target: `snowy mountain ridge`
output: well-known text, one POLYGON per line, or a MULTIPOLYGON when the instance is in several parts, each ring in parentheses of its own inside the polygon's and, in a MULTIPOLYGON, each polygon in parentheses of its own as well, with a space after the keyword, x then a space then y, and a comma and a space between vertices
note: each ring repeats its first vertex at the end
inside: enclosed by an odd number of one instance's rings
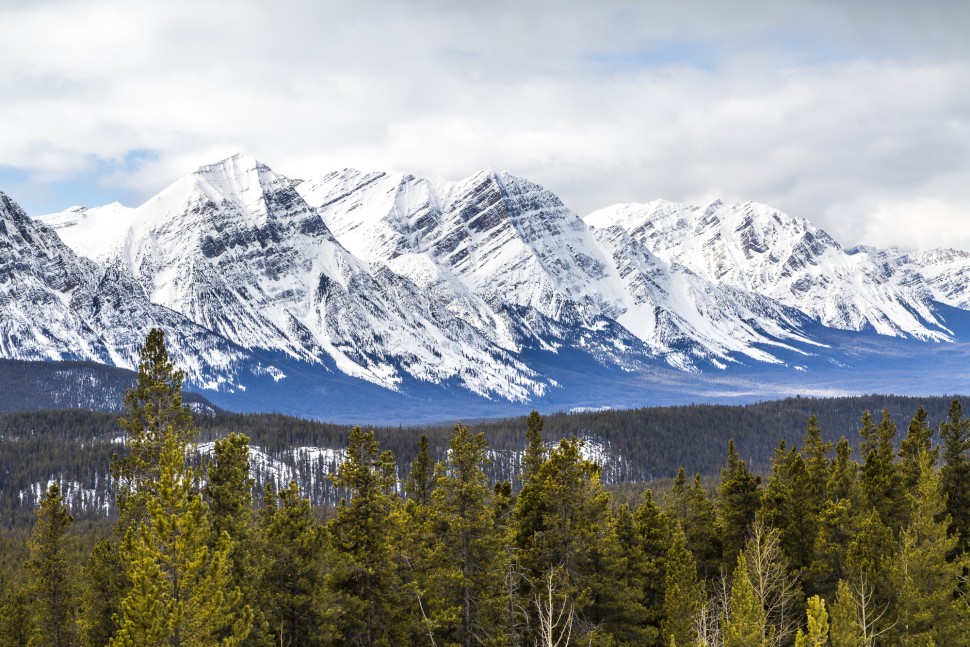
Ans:
POLYGON ((551 192, 528 180, 488 169, 456 182, 434 182, 403 173, 368 173, 347 169, 302 182, 280 175, 252 158, 238 155, 190 173, 136 208, 113 204, 29 218, 5 197, 2 222, 20 223, 0 230, 0 243, 30 261, 0 260, 0 290, 6 315, 0 325, 0 356, 22 359, 81 358, 130 367, 144 326, 157 325, 198 341, 176 352, 195 384, 242 393, 253 376, 271 376, 282 385, 294 384, 293 371, 309 379, 354 380, 409 397, 419 392, 431 400, 463 393, 490 401, 537 402, 584 383, 572 366, 582 356, 607 383, 677 378, 663 371, 717 376, 732 368, 770 367, 806 369, 813 357, 832 367, 852 365, 835 345, 857 339, 876 344, 961 341, 952 312, 970 310, 970 253, 949 249, 910 254, 871 248, 847 249, 809 222, 757 203, 690 205, 659 201, 611 206, 580 218, 551 192), (118 294, 114 310, 102 308, 105 293, 118 294))

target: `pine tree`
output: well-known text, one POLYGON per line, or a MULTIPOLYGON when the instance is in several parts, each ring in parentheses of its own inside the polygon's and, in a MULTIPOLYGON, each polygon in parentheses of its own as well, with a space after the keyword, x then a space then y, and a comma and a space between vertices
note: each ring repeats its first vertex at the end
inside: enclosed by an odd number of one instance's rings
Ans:
POLYGON ((429 450, 430 441, 426 435, 422 434, 419 440, 419 453, 412 463, 409 474, 404 486, 404 491, 407 498, 415 500, 418 504, 425 505, 430 504, 431 496, 435 484, 434 469, 429 450))
POLYGON ((257 636, 268 631, 259 606, 256 602, 256 592, 260 577, 261 561, 252 557, 258 553, 255 532, 255 515, 253 497, 254 482, 250 475, 249 440, 244 434, 231 433, 223 438, 216 440, 213 447, 214 459, 208 466, 207 483, 203 491, 209 506, 209 515, 212 529, 210 535, 210 549, 216 549, 220 537, 226 532, 232 540, 233 547, 230 589, 238 588, 242 596, 232 613, 242 614, 245 607, 249 607, 254 615, 252 638, 249 643, 260 642, 257 636))
POLYGON ((131 527, 147 517, 145 501, 151 487, 158 479, 163 440, 166 434, 174 433, 180 445, 196 441, 198 433, 188 408, 182 401, 182 388, 185 376, 171 361, 164 343, 164 332, 152 328, 140 353, 140 361, 136 385, 124 393, 124 414, 119 423, 126 435, 125 444, 128 453, 124 458, 112 458, 111 475, 115 479, 121 536, 131 527))
POLYGON ((225 531, 210 551, 210 526, 207 507, 195 487, 193 470, 186 464, 185 441, 172 430, 163 436, 158 478, 145 500, 147 518, 128 531, 122 549, 122 560, 132 586, 122 603, 118 621, 118 630, 110 643, 111 647, 131 647, 164 643, 173 647, 211 645, 230 647, 240 644, 250 632, 253 612, 247 607, 237 610, 240 595, 239 588, 230 588, 232 541, 225 531))
POLYGON ((83 605, 85 618, 84 623, 85 645, 105 645, 109 643, 118 628, 115 619, 116 612, 127 591, 128 583, 123 564, 120 558, 118 541, 114 539, 103 539, 95 544, 84 568, 83 605))
POLYGON ((660 644, 663 604, 665 597, 666 560, 671 543, 671 530, 669 520, 653 499, 652 493, 648 488, 635 511, 634 518, 639 558, 636 568, 640 575, 642 598, 642 605, 647 609, 641 620, 643 624, 651 629, 651 634, 657 636, 655 644, 660 644))
POLYGON ((875 445, 864 457, 862 488, 869 506, 877 509, 884 524, 896 533, 901 526, 905 501, 902 494, 900 477, 894 462, 895 452, 894 442, 897 432, 895 424, 890 417, 888 411, 884 409, 882 413, 882 419, 876 430, 875 445))
POLYGON ((528 417, 526 434, 527 444, 522 462, 521 478, 523 485, 536 474, 547 457, 542 435, 544 424, 544 420, 538 412, 533 410, 528 417))
POLYGON ((828 500, 835 502, 851 499, 853 506, 860 507, 862 503, 858 480, 858 464, 851 460, 852 448, 847 439, 843 436, 836 445, 835 451, 836 455, 832 465, 830 477, 826 487, 828 500))
POLYGON ((484 643, 488 635, 494 633, 500 611, 502 586, 497 574, 489 569, 499 555, 499 538, 495 536, 490 500, 491 493, 484 469, 487 445, 482 433, 471 435, 467 428, 458 423, 451 438, 447 458, 439 465, 437 483, 433 498, 432 517, 437 528, 436 544, 438 553, 430 577, 433 600, 432 607, 438 634, 445 642, 469 647, 484 643))
POLYGON ((356 426, 350 434, 346 456, 332 479, 335 485, 348 491, 351 498, 340 500, 334 517, 328 523, 330 569, 325 581, 329 601, 328 622, 333 643, 373 647, 399 644, 406 630, 398 617, 403 593, 390 539, 395 534, 390 525, 393 521, 391 490, 395 483, 395 466, 391 452, 381 452, 372 432, 365 433, 356 426))
POLYGON ((871 647, 871 643, 866 640, 865 632, 858 619, 856 603, 849 585, 846 581, 839 581, 835 601, 832 606, 830 632, 831 647, 871 647))
POLYGON ((806 498, 809 508, 805 511, 815 514, 820 510, 822 503, 828 498, 827 485, 832 473, 832 461, 827 457, 832 449, 832 442, 822 441, 822 431, 818 424, 816 415, 812 413, 809 418, 803 443, 802 453, 804 457, 806 476, 805 480, 806 498))
MULTIPOLYGON (((599 528, 607 518, 610 497, 600 482, 600 466, 581 457, 582 440, 562 440, 539 469, 525 484, 516 504, 514 544, 518 550, 519 559, 536 593, 548 588, 547 579, 552 572, 556 574, 557 591, 565 598, 567 606, 580 616, 591 603, 590 589, 598 547, 599 528)), ((533 628, 539 625, 536 616, 533 628)))
POLYGON ((596 638, 623 645, 659 645, 658 615, 659 609, 647 607, 646 601, 656 590, 660 564, 658 556, 646 548, 656 536, 659 529, 644 521, 643 516, 636 518, 628 505, 622 504, 601 528, 598 548, 594 553, 593 575, 591 583, 592 602, 584 620, 598 628, 596 638))
POLYGON ((309 500, 301 496, 297 484, 292 481, 287 487, 275 492, 271 484, 266 485, 258 519, 261 577, 257 592, 258 605, 266 627, 258 632, 256 638, 261 640, 266 633, 271 637, 269 645, 300 645, 311 647, 325 644, 323 638, 324 621, 322 608, 324 568, 324 530, 315 518, 309 500))
MULTIPOLYGON (((938 457, 938 448, 932 447, 932 439, 933 431, 927 424, 928 415, 924 408, 920 406, 910 423, 905 438, 901 441, 898 455, 900 460, 897 465, 899 480, 900 493, 903 494, 915 491, 920 475, 920 455, 925 452, 929 455, 932 463, 936 464, 938 457)), ((909 523, 909 506, 905 505, 899 515, 901 526, 909 523)))
POLYGON ((77 640, 76 622, 73 615, 75 610, 75 588, 68 559, 67 536, 73 522, 57 484, 52 482, 41 501, 32 535, 28 543, 30 555, 26 563, 29 590, 34 600, 33 639, 35 643, 59 647, 76 644, 77 640))
POLYGON ((697 474, 686 496, 686 517, 683 525, 688 547, 697 560, 699 580, 713 581, 720 575, 721 569, 722 542, 718 529, 715 508, 704 488, 699 474, 697 474))
POLYGON ((729 612, 722 622, 724 628, 723 647, 768 647, 770 643, 768 637, 768 629, 763 608, 748 577, 748 568, 744 554, 739 552, 730 593, 729 612))
POLYGON ((700 612, 703 602, 703 588, 697 577, 695 559, 687 547, 686 537, 678 522, 673 529, 670 549, 667 555, 661 629, 664 645, 681 645, 686 647, 698 644, 694 621, 700 612))
POLYGON ((818 596, 812 596, 807 603, 807 632, 803 634, 800 628, 796 636, 795 647, 824 647, 829 644, 829 622, 824 600, 818 596))
POLYGON ((733 568, 738 554, 744 546, 748 531, 760 507, 760 478, 751 473, 738 453, 732 439, 728 446, 727 466, 722 470, 716 505, 717 515, 717 525, 719 529, 722 543, 722 563, 725 569, 733 568))
MULTIPOLYGON (((806 462, 796 449, 786 450, 786 443, 782 441, 773 458, 771 477, 762 494, 761 516, 767 524, 779 530, 782 550, 788 558, 793 570, 807 569, 813 559, 814 541, 817 534, 817 515, 812 512, 820 503, 809 500, 813 486, 809 482, 806 462)), ((824 484, 821 488, 824 494, 824 484)))
MULTIPOLYGON (((895 550, 895 542, 891 530, 883 523, 877 510, 873 509, 859 523, 855 536, 850 543, 845 558, 845 578, 853 588, 865 593, 868 607, 876 615, 880 616, 880 623, 888 622, 885 612, 891 603, 892 589, 888 576, 895 550)), ((884 629, 881 623, 876 631, 884 629)))
POLYGON ((410 603, 404 606, 410 610, 403 622, 409 645, 435 641, 438 634, 437 618, 432 607, 433 588, 431 578, 435 570, 436 536, 436 523, 432 516, 432 499, 435 487, 435 471, 431 460, 428 438, 423 434, 419 441, 419 453, 411 465, 410 471, 404 485, 406 499, 402 505, 393 507, 390 527, 393 532, 388 538, 397 557, 398 573, 401 583, 403 598, 410 603))
POLYGON ((970 618, 955 600, 962 571, 961 562, 947 562, 947 555, 955 549, 957 538, 947 533, 951 520, 945 516, 945 504, 939 477, 927 452, 921 451, 919 458, 920 472, 916 490, 909 495, 912 508, 911 522, 900 537, 900 547, 890 571, 890 577, 896 596, 896 608, 899 618, 892 632, 901 647, 915 647, 919 645, 961 645, 970 635, 970 618))
POLYGON ((943 465, 940 476, 941 484, 946 500, 946 511, 952 519, 951 529, 959 538, 958 549, 966 554, 970 545, 970 421, 963 416, 962 408, 958 400, 954 399, 951 404, 947 418, 940 426, 940 437, 943 448, 943 465))

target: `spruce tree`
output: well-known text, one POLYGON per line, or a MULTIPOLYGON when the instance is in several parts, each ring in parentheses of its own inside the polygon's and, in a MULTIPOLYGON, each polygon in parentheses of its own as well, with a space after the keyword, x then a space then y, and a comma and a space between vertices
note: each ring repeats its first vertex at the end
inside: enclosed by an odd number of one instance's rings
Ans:
POLYGON ((417 503, 423 505, 430 504, 431 496, 435 483, 434 468, 429 449, 430 442, 427 436, 422 434, 419 440, 419 451, 410 468, 409 474, 404 486, 404 491, 407 498, 412 499, 417 503))
POLYGON ((661 630, 664 645, 679 645, 687 647, 698 644, 694 624, 703 604, 703 588, 697 577, 695 559, 687 547, 686 537, 678 522, 672 532, 670 549, 667 555, 661 630))
POLYGON ((884 524, 896 533, 900 529, 903 519, 902 511, 906 504, 901 487, 901 480, 894 461, 896 452, 894 444, 897 433, 895 424, 890 417, 888 411, 884 409, 882 413, 882 419, 875 432, 875 444, 864 457, 862 488, 869 506, 877 510, 884 524))
MULTIPOLYGON (((610 498, 600 481, 601 467, 581 457, 582 440, 574 438, 562 440, 535 474, 526 482, 516 503, 514 543, 518 550, 519 562, 527 573, 533 589, 528 598, 548 588, 548 578, 554 572, 558 593, 575 613, 581 615, 591 603, 590 590, 598 547, 599 527, 606 521, 610 498)), ((539 618, 535 616, 532 628, 538 627, 539 618)), ((533 606, 534 615, 540 610, 533 606)))
POLYGON ((32 635, 33 643, 58 647, 66 647, 77 643, 77 629, 74 614, 76 608, 75 591, 76 586, 72 576, 67 544, 67 536, 73 522, 57 483, 51 482, 36 512, 37 519, 28 546, 30 554, 26 563, 29 590, 35 602, 32 635))
POLYGON ((202 645, 230 647, 241 644, 251 630, 252 614, 250 607, 237 608, 241 595, 239 589, 231 586, 232 541, 227 532, 222 533, 214 547, 210 549, 210 523, 207 506, 196 489, 194 471, 187 465, 185 439, 170 430, 163 435, 158 479, 144 500, 147 518, 128 531, 122 549, 122 558, 131 587, 122 604, 118 619, 118 630, 110 642, 111 647, 133 647, 141 645, 166 644, 175 647, 202 645))
POLYGON ((437 528, 436 539, 437 554, 430 576, 433 614, 439 637, 447 643, 470 647, 486 642, 486 637, 497 630, 495 619, 500 615, 502 586, 499 577, 501 573, 490 569, 498 557, 500 549, 499 538, 495 535, 490 500, 491 492, 485 470, 487 446, 483 434, 470 434, 467 428, 459 423, 451 436, 448 454, 439 466, 437 482, 433 497, 432 517, 437 528))
POLYGON ((717 523, 715 508, 703 486, 700 475, 696 474, 692 485, 686 493, 686 517, 683 525, 688 547, 697 561, 699 579, 713 581, 720 575, 721 569, 722 542, 717 523))
POLYGON ((117 630, 116 613, 127 591, 128 582, 119 552, 119 543, 116 538, 100 540, 94 545, 83 570, 84 585, 82 589, 83 598, 85 645, 107 645, 117 630))
POLYGON ((945 504, 939 477, 933 465, 932 458, 925 450, 919 456, 920 472, 916 490, 909 495, 912 508, 911 523, 900 536, 900 546, 890 571, 890 579, 896 595, 896 608, 898 620, 892 631, 898 644, 904 647, 915 647, 919 645, 958 645, 970 637, 970 618, 957 600, 957 589, 962 573, 962 563, 948 561, 947 556, 956 546, 957 538, 947 532, 951 521, 945 515, 945 504))
POLYGON ((832 443, 822 440, 822 431, 818 424, 816 415, 812 413, 809 418, 803 442, 802 453, 805 460, 805 476, 806 502, 809 506, 805 511, 806 513, 817 514, 823 502, 828 498, 827 485, 832 473, 832 462, 828 456, 832 448, 832 443))
POLYGON ((748 577, 748 569, 745 555, 739 552, 731 586, 728 613, 722 621, 724 647, 768 647, 770 643, 764 610, 748 577))
POLYGON ((115 481, 121 536, 131 527, 146 518, 146 499, 152 486, 159 479, 159 467, 164 436, 169 433, 174 434, 181 445, 196 441, 198 433, 188 407, 182 403, 182 388, 185 376, 170 359, 164 341, 164 333, 158 329, 152 329, 140 351, 140 362, 135 386, 124 393, 124 413, 119 423, 125 433, 126 456, 112 458, 111 474, 115 481))
POLYGON ((330 567, 325 582, 329 605, 327 618, 332 642, 372 647, 400 644, 406 631, 398 616, 401 611, 403 594, 390 538, 394 536, 391 491, 395 484, 395 468, 393 456, 389 451, 381 452, 372 432, 365 433, 356 426, 350 435, 345 459, 331 478, 336 486, 347 491, 350 497, 342 499, 328 525, 330 567))
POLYGON ((736 562, 738 554, 744 546, 749 529, 760 507, 760 478, 752 474, 738 453, 732 439, 728 446, 727 466, 722 470, 716 505, 717 521, 722 543, 722 564, 726 570, 733 568, 736 562))
POLYGON ((659 644, 658 615, 659 609, 647 608, 646 600, 652 590, 657 588, 655 578, 659 575, 657 555, 645 548, 656 532, 648 530, 645 534, 642 519, 637 520, 627 504, 622 504, 601 528, 598 550, 594 553, 595 561, 591 589, 593 599, 585 618, 587 622, 600 628, 596 637, 622 645, 648 645, 659 644))
POLYGON ((818 596, 812 596, 807 603, 807 630, 804 634, 800 628, 797 634, 794 647, 826 647, 829 643, 829 620, 824 600, 818 596))
MULTIPOLYGON (((928 415, 924 408, 920 406, 909 424, 906 435, 901 442, 898 454, 899 460, 897 467, 899 478, 900 496, 915 491, 920 475, 920 458, 923 452, 930 456, 931 462, 935 465, 938 458, 938 448, 932 446, 932 439, 933 431, 927 423, 928 415)), ((899 515, 901 527, 908 524, 910 511, 908 505, 903 505, 899 515)))
POLYGON ((259 549, 257 553, 262 566, 257 598, 265 628, 257 632, 255 638, 262 640, 267 634, 271 645, 289 644, 310 647, 324 645, 323 585, 324 571, 324 529, 315 518, 309 500, 301 496, 297 483, 292 481, 277 493, 269 483, 265 486, 262 506, 259 511, 258 525, 259 549))
POLYGON ((522 462, 521 478, 523 485, 536 474, 547 457, 542 435, 544 424, 544 420, 538 412, 533 409, 527 420, 526 438, 527 444, 522 462))
POLYGON ((958 549, 966 554, 970 543, 970 421, 963 416, 962 408, 958 400, 954 399, 951 404, 947 419, 940 425, 940 437, 943 448, 943 465, 941 469, 940 479, 946 502, 946 511, 952 519, 951 529, 959 537, 958 549))
POLYGON ((242 614, 244 607, 249 607, 254 615, 252 645, 258 635, 267 631, 260 607, 256 602, 256 591, 260 580, 261 561, 252 557, 258 553, 257 548, 253 494, 254 482, 250 475, 249 440, 244 434, 231 433, 223 438, 216 440, 213 447, 213 461, 208 465, 206 486, 203 491, 208 504, 211 524, 210 549, 216 549, 221 535, 226 532, 232 540, 233 546, 230 588, 238 588, 241 596, 234 613, 242 614))

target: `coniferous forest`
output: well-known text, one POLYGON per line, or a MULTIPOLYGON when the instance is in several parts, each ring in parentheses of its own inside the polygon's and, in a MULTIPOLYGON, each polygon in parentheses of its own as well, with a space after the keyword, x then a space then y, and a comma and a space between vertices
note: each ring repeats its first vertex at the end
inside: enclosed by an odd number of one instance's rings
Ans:
POLYGON ((415 440, 403 464, 372 432, 353 428, 336 471, 326 477, 340 497, 331 505, 314 505, 295 482, 253 491, 248 436, 233 431, 215 438, 211 459, 193 459, 200 431, 182 398, 183 374, 170 362, 161 332, 151 332, 142 351, 137 384, 126 393, 119 423, 125 438, 109 465, 115 499, 110 523, 74 519, 59 485, 51 482, 28 528, 7 528, 0 537, 0 645, 103 646, 351 645, 356 646, 629 646, 785 647, 970 646, 970 422, 956 399, 938 428, 923 408, 916 409, 907 428, 899 431, 889 413, 859 412, 858 435, 831 441, 812 415, 798 442, 781 441, 765 469, 752 470, 731 440, 714 481, 680 471, 661 493, 645 489, 633 496, 605 486, 602 467, 584 456, 582 440, 573 436, 550 446, 544 440, 544 419, 534 412, 520 431, 527 445, 517 473, 496 480, 485 433, 457 424, 436 461, 427 435, 415 440))

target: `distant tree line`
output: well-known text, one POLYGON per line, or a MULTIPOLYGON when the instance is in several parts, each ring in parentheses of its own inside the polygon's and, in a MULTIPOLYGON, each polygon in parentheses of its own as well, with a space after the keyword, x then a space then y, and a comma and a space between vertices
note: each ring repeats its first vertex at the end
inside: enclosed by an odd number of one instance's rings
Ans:
POLYGON ((342 497, 332 509, 315 508, 296 483, 268 487, 256 498, 250 473, 249 437, 233 431, 217 439, 209 462, 191 460, 200 431, 182 400, 183 375, 170 363, 160 331, 151 332, 142 351, 137 384, 126 393, 120 423, 125 442, 109 461, 117 512, 109 528, 77 524, 56 481, 45 489, 30 532, 15 530, 0 535, 0 645, 172 645, 381 645, 609 646, 804 647, 970 645, 970 608, 967 578, 970 540, 970 422, 955 399, 939 427, 919 407, 901 434, 889 413, 863 413, 852 436, 829 441, 816 416, 810 416, 797 445, 785 439, 776 445, 766 474, 754 473, 731 440, 714 488, 680 469, 662 497, 645 489, 632 504, 619 502, 603 484, 600 466, 584 458, 579 437, 546 442, 548 420, 533 412, 519 430, 525 445, 516 482, 489 480, 487 437, 458 423, 449 434, 446 451, 434 457, 429 436, 423 434, 404 467, 371 431, 349 430, 339 468, 329 478, 342 497))

